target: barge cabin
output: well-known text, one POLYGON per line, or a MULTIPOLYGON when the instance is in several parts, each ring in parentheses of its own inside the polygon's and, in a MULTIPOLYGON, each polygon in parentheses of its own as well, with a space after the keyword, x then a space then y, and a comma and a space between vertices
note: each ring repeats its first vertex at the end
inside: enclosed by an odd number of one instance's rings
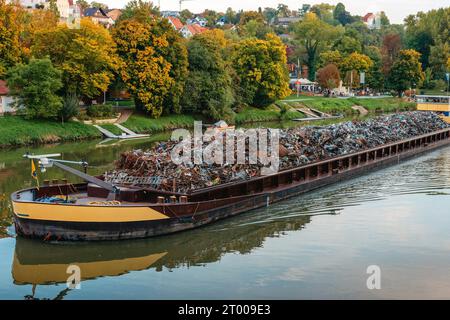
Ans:
POLYGON ((450 123, 450 96, 430 95, 417 95, 416 98, 417 106, 417 110, 424 111, 432 111, 438 113, 442 119, 448 123, 450 123))

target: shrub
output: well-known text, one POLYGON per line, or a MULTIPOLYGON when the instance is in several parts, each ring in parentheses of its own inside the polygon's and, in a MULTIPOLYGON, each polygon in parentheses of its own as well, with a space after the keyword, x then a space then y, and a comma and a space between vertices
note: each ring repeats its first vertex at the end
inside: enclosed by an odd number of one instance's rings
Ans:
POLYGON ((87 108, 87 112, 86 112, 89 117, 96 118, 105 118, 112 117, 114 114, 113 107, 110 105, 107 104, 103 105, 92 105, 87 108))

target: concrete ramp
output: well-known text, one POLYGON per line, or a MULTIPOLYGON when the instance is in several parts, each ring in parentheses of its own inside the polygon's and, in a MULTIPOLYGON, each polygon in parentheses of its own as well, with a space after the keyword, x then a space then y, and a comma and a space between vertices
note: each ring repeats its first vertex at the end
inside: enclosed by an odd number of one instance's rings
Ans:
POLYGON ((130 130, 120 125, 116 124, 116 126, 120 128, 120 129, 125 132, 120 135, 117 135, 102 127, 98 125, 92 125, 95 127, 107 138, 112 139, 131 139, 148 137, 150 135, 146 134, 137 134, 130 130))
POLYGON ((129 135, 137 135, 136 133, 125 127, 118 123, 115 123, 113 124, 124 132, 129 135))
POLYGON ((120 137, 118 136, 106 129, 98 125, 92 125, 95 127, 105 136, 108 138, 116 139, 120 137))

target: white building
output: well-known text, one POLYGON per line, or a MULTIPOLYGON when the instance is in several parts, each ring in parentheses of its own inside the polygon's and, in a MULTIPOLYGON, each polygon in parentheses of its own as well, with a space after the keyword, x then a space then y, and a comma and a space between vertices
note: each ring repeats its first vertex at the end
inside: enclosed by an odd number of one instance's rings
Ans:
POLYGON ((381 14, 379 13, 367 13, 362 19, 369 29, 380 29, 381 27, 381 14))
POLYGON ((9 96, 9 90, 4 80, 0 80, 0 115, 2 115, 5 113, 11 113, 15 112, 15 109, 11 106, 14 101, 13 97, 9 96))

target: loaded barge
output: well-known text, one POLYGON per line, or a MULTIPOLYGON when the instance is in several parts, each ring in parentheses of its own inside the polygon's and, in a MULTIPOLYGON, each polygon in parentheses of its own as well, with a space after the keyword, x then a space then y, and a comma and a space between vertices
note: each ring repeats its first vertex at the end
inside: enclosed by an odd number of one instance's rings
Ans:
POLYGON ((278 201, 375 170, 450 144, 450 127, 441 130, 369 149, 317 162, 244 181, 228 183, 183 193, 171 192, 126 185, 111 185, 102 180, 102 177, 93 177, 57 162, 53 163, 58 167, 75 174, 84 179, 85 183, 72 184, 56 182, 15 192, 11 195, 13 207, 16 232, 20 236, 48 241, 69 240, 113 240, 143 238, 167 234, 194 228, 253 209, 267 206, 278 201), (64 201, 52 203, 41 202, 44 197, 58 197, 64 201))

